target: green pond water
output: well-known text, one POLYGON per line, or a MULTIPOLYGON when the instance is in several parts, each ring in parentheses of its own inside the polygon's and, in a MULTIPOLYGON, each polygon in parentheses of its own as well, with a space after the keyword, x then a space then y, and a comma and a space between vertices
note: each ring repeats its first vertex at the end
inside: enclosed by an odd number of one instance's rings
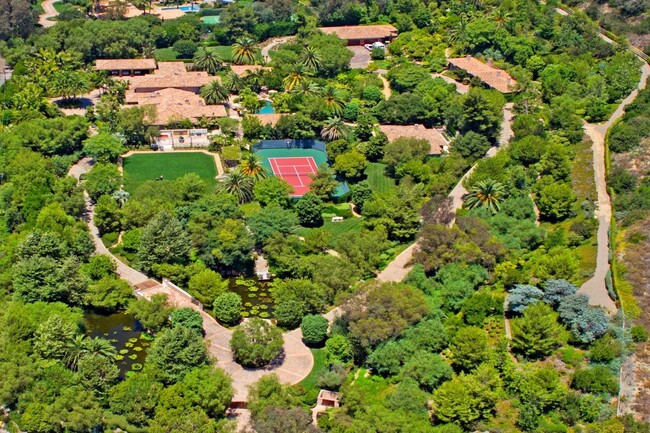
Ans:
POLYGON ((243 308, 242 309, 242 317, 257 317, 266 319, 273 318, 274 302, 269 291, 270 285, 268 281, 260 281, 256 278, 246 278, 238 277, 229 279, 229 290, 239 295, 242 299, 243 308))
POLYGON ((115 347, 118 353, 116 364, 120 371, 119 375, 121 379, 124 379, 129 371, 138 371, 142 369, 146 356, 146 352, 151 342, 144 338, 145 335, 143 326, 132 316, 122 312, 108 315, 92 314, 85 314, 84 319, 86 330, 86 335, 90 337, 100 337, 109 340, 115 347))

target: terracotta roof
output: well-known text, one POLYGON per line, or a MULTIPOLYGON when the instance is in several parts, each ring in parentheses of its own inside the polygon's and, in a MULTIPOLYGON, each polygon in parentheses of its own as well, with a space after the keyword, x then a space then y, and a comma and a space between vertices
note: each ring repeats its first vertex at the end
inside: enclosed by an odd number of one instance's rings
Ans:
POLYGON ((507 72, 489 63, 484 63, 477 59, 471 56, 459 58, 452 58, 448 59, 449 64, 457 68, 463 69, 469 74, 478 78, 490 87, 503 93, 513 93, 513 88, 517 83, 507 72))
POLYGON ((422 139, 427 140, 431 146, 429 154, 432 155, 440 155, 448 145, 448 143, 441 133, 437 130, 432 128, 427 128, 423 125, 418 124, 414 125, 379 125, 379 129, 385 134, 390 142, 395 140, 400 137, 422 139))
POLYGON ((264 125, 268 125, 275 126, 281 117, 287 115, 285 114, 276 113, 274 114, 251 114, 251 116, 255 117, 260 120, 260 122, 264 125))
POLYGON ((387 24, 382 24, 380 25, 370 25, 348 26, 325 27, 321 27, 318 29, 327 34, 335 34, 340 38, 345 40, 364 39, 386 39, 392 36, 397 36, 397 30, 394 26, 387 24))
POLYGON ((136 91, 138 90, 170 88, 186 88, 190 87, 199 88, 215 80, 219 80, 219 77, 209 76, 206 72, 198 71, 187 71, 184 62, 159 62, 157 70, 152 74, 143 76, 127 77, 121 77, 119 78, 130 82, 130 89, 136 91))
POLYGON ((270 67, 266 67, 259 65, 237 65, 231 64, 233 65, 230 65, 231 70, 241 77, 245 75, 250 71, 251 72, 256 72, 260 70, 271 70, 271 68, 270 67))
POLYGON ((157 111, 156 125, 165 125, 173 118, 185 118, 195 121, 201 117, 226 117, 227 113, 224 105, 206 105, 202 97, 191 91, 182 90, 173 88, 167 88, 159 91, 144 93, 137 93, 129 91, 126 96, 127 104, 136 105, 152 105, 156 107, 157 111))
POLYGON ((95 67, 96 70, 156 70, 156 63, 155 59, 97 59, 95 67))

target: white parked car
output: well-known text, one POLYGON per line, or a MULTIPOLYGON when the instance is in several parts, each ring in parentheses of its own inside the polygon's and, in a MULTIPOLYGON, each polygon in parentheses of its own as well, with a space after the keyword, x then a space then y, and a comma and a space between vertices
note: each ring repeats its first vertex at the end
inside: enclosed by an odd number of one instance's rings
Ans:
POLYGON ((375 48, 379 48, 385 50, 386 48, 385 44, 381 42, 375 42, 371 44, 365 44, 364 47, 370 51, 375 48))

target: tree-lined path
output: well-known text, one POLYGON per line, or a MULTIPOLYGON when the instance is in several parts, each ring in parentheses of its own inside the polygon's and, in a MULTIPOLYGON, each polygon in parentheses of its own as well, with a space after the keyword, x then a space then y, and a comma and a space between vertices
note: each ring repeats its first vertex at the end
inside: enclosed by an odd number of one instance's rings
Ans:
MULTIPOLYGON (((295 384, 303 380, 312 370, 314 363, 313 355, 307 346, 303 343, 301 330, 297 329, 283 334, 284 343, 283 352, 277 359, 268 366, 257 369, 251 369, 245 368, 235 362, 230 347, 230 342, 232 331, 219 324, 215 319, 193 303, 191 299, 180 291, 175 289, 173 285, 165 283, 161 284, 149 278, 142 273, 130 267, 114 256, 102 242, 97 228, 94 223, 94 206, 85 191, 87 220, 95 248, 97 253, 109 256, 117 265, 117 274, 132 286, 138 295, 148 298, 156 294, 162 293, 168 296, 169 302, 179 307, 188 307, 199 311, 203 318, 204 337, 210 354, 217 359, 217 366, 229 373, 233 380, 233 387, 235 391, 233 402, 243 402, 247 400, 248 386, 257 381, 260 377, 273 373, 277 374, 282 383, 295 384)), ((68 174, 79 180, 81 176, 89 171, 92 167, 92 160, 88 158, 83 158, 70 168, 68 174)))
POLYGON ((59 14, 54 7, 54 3, 61 0, 43 0, 41 4, 44 11, 44 13, 39 16, 39 23, 42 27, 47 28, 54 26, 57 22, 50 19, 55 17, 59 14))

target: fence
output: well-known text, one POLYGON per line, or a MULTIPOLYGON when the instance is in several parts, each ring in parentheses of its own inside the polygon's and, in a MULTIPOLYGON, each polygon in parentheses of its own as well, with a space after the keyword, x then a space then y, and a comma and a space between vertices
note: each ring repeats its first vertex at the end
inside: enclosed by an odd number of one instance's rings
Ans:
POLYGON ((253 146, 252 148, 254 152, 267 149, 312 149, 319 150, 326 153, 326 147, 324 142, 312 139, 287 139, 283 140, 263 140, 253 146))
POLYGON ((177 286, 168 279, 163 279, 163 287, 172 289, 173 290, 190 299, 189 300, 201 310, 205 310, 203 304, 194 297, 184 290, 177 286))

